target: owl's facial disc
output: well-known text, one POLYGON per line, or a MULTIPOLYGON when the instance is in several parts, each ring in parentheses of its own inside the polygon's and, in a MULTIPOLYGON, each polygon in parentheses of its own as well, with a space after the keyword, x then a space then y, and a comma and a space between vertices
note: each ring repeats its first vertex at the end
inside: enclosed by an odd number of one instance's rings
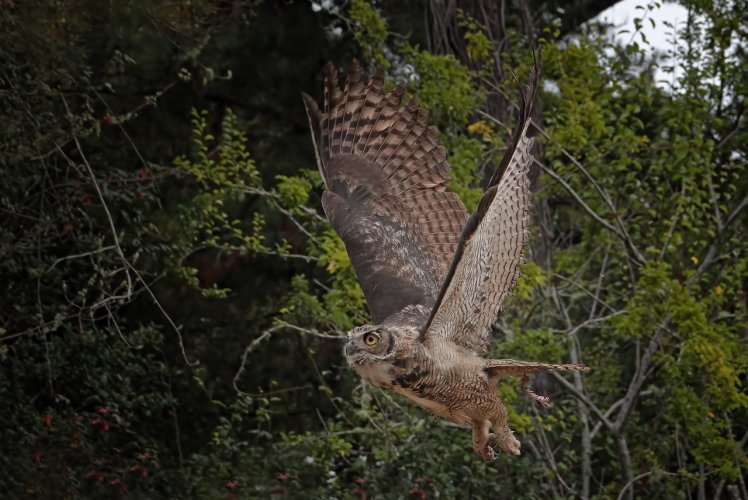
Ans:
POLYGON ((392 368, 395 357, 395 337, 386 327, 367 325, 353 329, 348 335, 349 340, 345 347, 345 353, 349 366, 363 378, 378 387, 391 387, 393 382, 392 368))

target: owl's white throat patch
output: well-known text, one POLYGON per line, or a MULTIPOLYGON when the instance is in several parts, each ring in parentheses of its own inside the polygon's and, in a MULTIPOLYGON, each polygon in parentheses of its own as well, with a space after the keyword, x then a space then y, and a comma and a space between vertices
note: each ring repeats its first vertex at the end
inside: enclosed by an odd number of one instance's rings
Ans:
POLYGON ((373 385, 377 387, 384 388, 392 387, 394 379, 392 372, 392 366, 390 362, 386 361, 379 361, 377 362, 373 362, 354 365, 354 369, 361 377, 365 379, 373 385))

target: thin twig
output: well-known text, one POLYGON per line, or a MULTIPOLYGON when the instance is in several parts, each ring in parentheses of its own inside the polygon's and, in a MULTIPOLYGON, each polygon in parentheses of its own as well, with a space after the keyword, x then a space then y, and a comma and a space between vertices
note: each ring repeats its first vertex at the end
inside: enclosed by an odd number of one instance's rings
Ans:
POLYGON ((183 337, 180 330, 169 315, 165 310, 151 289, 137 270, 130 263, 126 261, 126 263, 136 276, 143 286, 151 298, 154 303, 175 332, 177 336, 182 356, 186 364, 191 367, 197 366, 199 364, 199 360, 192 362, 189 359, 187 355, 183 337))
POLYGON ((652 474, 655 471, 649 471, 638 475, 626 483, 622 489, 617 497, 617 500, 621 500, 628 489, 633 486, 634 483, 639 480, 652 474))
MULTIPOLYGON (((115 225, 111 214, 102 193, 92 168, 87 160, 77 137, 74 135, 73 140, 90 177, 107 219, 114 242, 115 250, 125 267, 128 268, 128 263, 120 244, 115 225)), ((128 301, 131 296, 133 286, 131 277, 128 271, 126 271, 127 291, 124 298, 128 301)), ((74 165, 74 163, 64 152, 58 145, 57 147, 59 152, 70 163, 74 165)), ((67 109, 67 103, 65 105, 67 109)))
POLYGON ((556 181, 569 192, 572 196, 590 216, 607 229, 613 232, 617 236, 623 240, 622 236, 615 227, 596 213, 576 192, 568 183, 551 169, 536 159, 534 159, 534 163, 538 165, 541 169, 556 181))
POLYGON ((276 331, 285 327, 285 324, 278 324, 266 330, 258 337, 253 340, 245 349, 243 353, 240 366, 232 380, 232 385, 237 392, 241 394, 248 394, 238 388, 238 382, 245 370, 246 362, 249 355, 260 343, 271 336, 276 331))
POLYGON ((92 251, 75 254, 70 255, 56 259, 48 268, 45 272, 49 272, 60 263, 66 260, 70 260, 89 256, 115 249, 117 247, 114 245, 109 245, 92 251))
POLYGON ((300 333, 307 334, 326 339, 345 340, 345 337, 341 335, 330 335, 321 333, 315 330, 301 327, 284 322, 275 325, 263 331, 261 335, 254 339, 245 349, 242 356, 240 365, 232 380, 232 384, 235 390, 241 394, 248 394, 238 388, 238 383, 241 377, 246 370, 246 363, 249 356, 257 347, 260 343, 269 338, 278 331, 284 329, 289 329, 300 333))

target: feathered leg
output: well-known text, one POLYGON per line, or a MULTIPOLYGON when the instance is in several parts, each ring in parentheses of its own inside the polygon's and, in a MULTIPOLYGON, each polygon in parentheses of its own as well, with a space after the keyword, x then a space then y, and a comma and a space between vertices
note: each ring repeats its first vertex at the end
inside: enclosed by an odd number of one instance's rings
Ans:
POLYGON ((518 456, 521 454, 520 449, 521 445, 514 435, 514 433, 509 426, 507 420, 507 411, 500 401, 495 409, 491 418, 491 424, 494 434, 491 434, 493 440, 502 451, 508 455, 518 456))
POLYGON ((496 437, 495 435, 489 432, 491 422, 487 420, 473 420, 472 427, 472 437, 474 450, 486 461, 490 461, 495 460, 498 456, 489 444, 490 441, 494 441, 496 437))

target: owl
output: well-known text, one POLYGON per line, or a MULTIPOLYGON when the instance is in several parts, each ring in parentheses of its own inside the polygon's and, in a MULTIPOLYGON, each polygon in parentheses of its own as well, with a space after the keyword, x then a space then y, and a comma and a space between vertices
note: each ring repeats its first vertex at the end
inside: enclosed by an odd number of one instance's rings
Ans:
MULTIPOLYGON (((528 176, 533 140, 528 136, 539 71, 537 62, 531 73, 529 85, 521 92, 520 122, 474 213, 470 217, 456 193, 446 191, 451 176, 445 148, 438 142, 438 132, 414 98, 401 106, 406 89, 402 83, 388 93, 383 92, 384 78, 381 69, 366 84, 359 63, 353 61, 343 88, 339 87, 337 70, 329 62, 325 69, 323 109, 309 95, 303 94, 318 166, 326 188, 321 199, 324 212, 345 245, 370 310, 373 323, 350 330, 343 352, 351 369, 374 386, 394 390, 436 416, 472 429, 472 447, 485 461, 497 458, 494 446, 507 455, 520 455, 520 444, 507 423, 507 412, 497 392, 497 381, 502 376, 554 370, 587 370, 583 365, 538 363, 504 359, 485 359, 478 354, 490 347, 491 327, 518 278, 528 223, 527 211, 531 201, 528 176)), ((528 391, 529 395, 542 403, 547 400, 528 391)))

